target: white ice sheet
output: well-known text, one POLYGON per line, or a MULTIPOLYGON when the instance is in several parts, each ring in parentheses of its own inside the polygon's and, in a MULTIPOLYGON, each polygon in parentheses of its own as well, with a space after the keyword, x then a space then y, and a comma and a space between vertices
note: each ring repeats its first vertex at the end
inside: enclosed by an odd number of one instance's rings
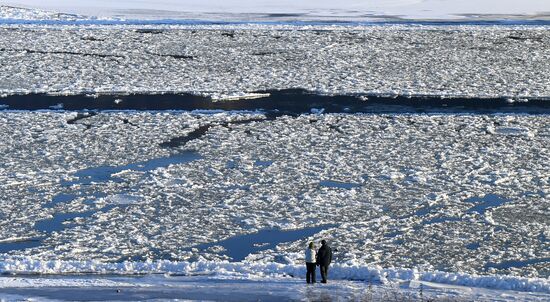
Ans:
POLYGON ((550 2, 546 0, 464 0, 460 1, 448 0, 375 0, 371 1, 353 0, 342 0, 338 1, 324 0, 308 0, 304 1, 282 0, 277 1, 269 0, 162 0, 158 1, 144 0, 129 0, 119 1, 97 0, 81 0, 77 1, 61 0, 1 0, 0 5, 10 5, 31 8, 39 8, 64 12, 106 17, 119 16, 123 17, 160 18, 184 16, 189 17, 189 14, 199 17, 221 18, 225 15, 232 14, 262 14, 266 13, 287 14, 305 14, 311 17, 319 16, 346 17, 369 17, 391 16, 408 19, 445 19, 478 18, 480 14, 490 18, 539 18, 550 13, 550 2))

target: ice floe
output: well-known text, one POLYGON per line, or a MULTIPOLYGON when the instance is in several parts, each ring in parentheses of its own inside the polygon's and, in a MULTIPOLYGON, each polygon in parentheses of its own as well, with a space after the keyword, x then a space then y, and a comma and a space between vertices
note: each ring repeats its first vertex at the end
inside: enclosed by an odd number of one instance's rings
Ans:
POLYGON ((241 25, 234 28, 222 25, 200 26, 159 26, 146 30, 142 26, 132 27, 100 26, 91 28, 84 26, 68 26, 61 30, 39 26, 6 26, 0 26, 0 59, 4 63, 0 73, 0 95, 46 93, 62 95, 120 93, 189 93, 226 101, 267 96, 264 91, 299 88, 318 93, 332 95, 434 96, 448 98, 546 99, 550 97, 548 72, 550 52, 548 28, 544 26, 465 26, 461 25, 431 26, 407 25, 334 27, 330 26, 293 26, 241 25))
POLYGON ((3 111, 0 115, 0 132, 6 134, 0 146, 2 165, 0 169, 2 214, 10 219, 0 221, 3 258, 8 260, 15 256, 28 256, 44 260, 86 260, 110 261, 167 259, 180 261, 233 260, 231 249, 222 244, 245 238, 250 239, 239 257, 254 263, 299 263, 307 240, 328 239, 337 250, 336 263, 375 263, 384 267, 398 267, 475 274, 506 274, 510 276, 547 277, 549 273, 548 252, 548 136, 543 135, 549 126, 546 115, 336 114, 311 114, 266 118, 263 113, 179 112, 103 112, 88 114, 61 111, 25 112, 3 111), (267 244, 253 236, 269 230, 298 231, 327 225, 314 234, 267 244), (532 136, 511 136, 486 131, 488 127, 528 129, 532 136), (498 195, 496 203, 488 199, 498 195))

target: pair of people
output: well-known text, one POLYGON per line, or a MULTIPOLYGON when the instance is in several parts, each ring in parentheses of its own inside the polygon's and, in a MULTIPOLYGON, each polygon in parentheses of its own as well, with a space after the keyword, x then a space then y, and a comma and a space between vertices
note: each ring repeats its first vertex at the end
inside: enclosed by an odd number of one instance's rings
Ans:
POLYGON ((316 283, 316 266, 319 265, 322 279, 321 283, 327 283, 328 269, 330 264, 332 260, 332 250, 327 244, 325 240, 321 240, 321 246, 317 252, 315 250, 315 246, 313 242, 310 242, 308 247, 305 252, 306 268, 307 269, 306 278, 307 283, 316 283))

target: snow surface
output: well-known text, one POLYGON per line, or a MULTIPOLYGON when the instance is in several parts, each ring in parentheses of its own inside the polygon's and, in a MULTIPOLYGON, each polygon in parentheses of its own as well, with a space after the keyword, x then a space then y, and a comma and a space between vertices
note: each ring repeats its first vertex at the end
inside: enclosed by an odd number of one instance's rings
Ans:
POLYGON ((83 93, 184 92, 211 96, 216 99, 229 99, 262 90, 300 88, 326 94, 419 95, 450 97, 508 98, 512 101, 550 97, 550 32, 547 27, 513 26, 359 26, 355 27, 307 26, 243 26, 239 29, 223 26, 164 26, 152 28, 128 27, 122 28, 105 26, 96 27, 76 26, 60 29, 37 26, 14 26, 0 27, 0 95, 28 93, 78 94, 83 93))
POLYGON ((1 0, 0 4, 30 8, 37 8, 68 13, 104 17, 145 18, 149 19, 184 18, 192 18, 221 20, 232 19, 293 19, 297 20, 342 19, 432 19, 440 20, 459 19, 546 19, 550 10, 550 4, 545 0, 464 0, 460 1, 448 0, 380 0, 372 1, 350 0, 333 1, 329 0, 309 0, 303 1, 281 0, 277 1, 269 0, 183 0, 137 1, 81 0, 77 1, 55 0, 42 1, 36 0, 1 0))
POLYGON ((121 301, 178 299, 208 301, 359 301, 386 301, 390 302, 431 300, 436 301, 514 301, 543 301, 548 298, 547 294, 460 287, 420 281, 400 281, 381 284, 377 282, 331 280, 329 284, 319 284, 307 287, 303 279, 271 276, 268 280, 261 278, 241 278, 218 276, 194 276, 149 275, 136 277, 128 276, 106 276, 4 277, 0 277, 0 301, 36 301, 47 301, 51 299, 55 301, 74 301, 89 299, 91 293, 96 300, 121 301))
POLYGON ((419 301, 423 300, 446 301, 546 301, 550 294, 496 289, 475 288, 415 280, 398 280, 381 282, 373 280, 358 281, 331 279, 328 284, 306 285, 303 276, 292 278, 287 275, 268 275, 270 276, 223 274, 200 274, 192 276, 184 276, 169 274, 160 274, 140 276, 105 276, 89 275, 67 276, 10 276, 0 277, 0 301, 45 300, 65 301, 90 300, 90 292, 96 300, 106 300, 110 301, 133 300, 184 299, 205 301, 368 301, 419 301))
POLYGON ((132 285, 131 283, 123 282, 116 282, 111 280, 101 279, 69 279, 61 280, 61 278, 27 278, 14 277, 10 278, 0 278, 0 289, 9 287, 12 288, 37 288, 57 286, 72 287, 102 286, 123 287, 132 285))

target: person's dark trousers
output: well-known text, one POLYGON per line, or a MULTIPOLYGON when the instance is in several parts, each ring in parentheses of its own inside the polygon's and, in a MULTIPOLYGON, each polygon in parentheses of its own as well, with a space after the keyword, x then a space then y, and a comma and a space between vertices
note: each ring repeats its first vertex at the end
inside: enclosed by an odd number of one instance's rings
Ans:
POLYGON ((322 279, 321 283, 327 283, 328 269, 329 266, 320 265, 320 271, 322 279))
POLYGON ((307 272, 306 275, 306 279, 307 283, 316 283, 316 264, 314 263, 306 263, 307 272))

